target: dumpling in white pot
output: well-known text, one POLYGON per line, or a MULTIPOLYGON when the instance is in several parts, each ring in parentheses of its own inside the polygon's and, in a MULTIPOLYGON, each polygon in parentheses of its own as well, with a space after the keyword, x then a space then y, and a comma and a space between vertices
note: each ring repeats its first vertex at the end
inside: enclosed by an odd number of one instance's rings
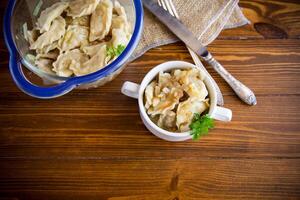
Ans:
POLYGON ((173 110, 177 104, 178 104, 180 99, 183 95, 183 90, 179 88, 172 88, 170 92, 168 93, 163 101, 161 100, 156 103, 157 102, 155 102, 157 98, 153 98, 153 106, 148 109, 148 114, 152 116, 154 116, 160 114, 164 114, 166 111, 173 110))
POLYGON ((90 34, 89 38, 90 42, 97 40, 101 40, 105 38, 105 36, 109 33, 112 22, 113 6, 113 2, 112 4, 111 0, 102 0, 99 4, 96 9, 93 13, 91 17, 90 24, 90 34))
POLYGON ((91 15, 95 10, 100 1, 101 0, 74 0, 70 2, 68 11, 67 15, 72 17, 74 18, 83 16, 87 15, 91 15))
POLYGON ((38 49, 42 49, 48 45, 50 45, 61 38, 65 33, 65 29, 66 23, 64 19, 60 16, 53 21, 53 22, 49 30, 50 31, 48 31, 44 33, 40 36, 37 39, 30 47, 30 49, 34 50, 38 49))
POLYGON ((48 31, 49 31, 51 24, 53 21, 55 19, 63 13, 63 11, 67 9, 69 5, 69 3, 67 2, 59 2, 54 4, 50 7, 41 12, 41 14, 37 21, 37 28, 39 29, 41 33, 48 31))
POLYGON ((153 103, 154 93, 154 89, 156 85, 156 83, 157 82, 153 81, 146 87, 145 92, 145 108, 148 109, 149 109, 149 108, 153 103))
POLYGON ((176 124, 178 128, 181 132, 189 131, 189 126, 191 123, 195 113, 199 113, 200 114, 207 110, 209 107, 208 100, 204 101, 196 100, 198 99, 192 100, 194 99, 190 98, 189 99, 179 104, 177 109, 177 113, 176 124))
POLYGON ((69 68, 74 72, 74 74, 77 76, 81 76, 89 74, 97 71, 101 69, 106 66, 107 62, 106 45, 103 45, 97 53, 90 59, 85 62, 80 66, 81 65, 74 65, 69 68))
POLYGON ((63 52, 73 49, 78 47, 87 45, 88 43, 89 28, 84 26, 74 25, 70 25, 67 30, 63 38, 60 39, 58 43, 59 49, 63 52))
POLYGON ((80 50, 76 49, 74 50, 65 52, 65 53, 59 55, 57 59, 53 64, 53 71, 55 71, 57 75, 65 77, 69 77, 73 75, 73 68, 81 68, 82 64, 88 60, 89 59, 88 56, 81 52, 80 50))
POLYGON ((97 52, 101 51, 102 47, 107 44, 104 42, 99 44, 88 46, 86 46, 82 48, 82 51, 89 56, 92 57, 97 54, 97 52))
POLYGON ((190 97, 191 98, 199 100, 204 100, 208 95, 208 91, 206 87, 206 86, 203 81, 199 80, 195 80, 189 84, 185 86, 184 85, 184 90, 190 97))
POLYGON ((172 111, 168 111, 164 114, 160 115, 159 119, 157 123, 158 126, 164 129, 171 130, 175 130, 176 128, 176 113, 172 111))

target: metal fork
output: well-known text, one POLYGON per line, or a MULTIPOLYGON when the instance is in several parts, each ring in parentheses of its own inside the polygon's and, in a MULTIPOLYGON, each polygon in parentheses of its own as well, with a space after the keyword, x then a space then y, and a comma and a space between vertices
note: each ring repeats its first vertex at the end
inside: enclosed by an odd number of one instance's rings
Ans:
MULTIPOLYGON (((225 105, 224 104, 224 101, 221 90, 215 81, 211 76, 203 65, 201 61, 197 55, 188 47, 187 48, 196 66, 202 69, 206 74, 212 81, 217 91, 217 104, 221 106, 225 105)), ((176 9, 172 1, 173 0, 158 0, 158 4, 161 6, 173 16, 177 18, 178 19, 180 19, 176 9)))
MULTIPOLYGON (((207 56, 204 57, 204 60, 211 65, 216 72, 224 79, 239 97, 240 99, 249 105, 256 105, 257 101, 256 100, 255 94, 249 88, 239 81, 228 72, 219 62, 214 59, 212 55, 208 52, 207 56)), ((179 17, 175 7, 172 0, 158 0, 158 3, 173 16, 179 19, 179 17)), ((200 62, 200 65, 204 68, 201 62, 198 57, 193 51, 189 49, 189 51, 194 60, 195 64, 196 63, 200 62)), ((216 89, 220 89, 217 86, 216 89)))

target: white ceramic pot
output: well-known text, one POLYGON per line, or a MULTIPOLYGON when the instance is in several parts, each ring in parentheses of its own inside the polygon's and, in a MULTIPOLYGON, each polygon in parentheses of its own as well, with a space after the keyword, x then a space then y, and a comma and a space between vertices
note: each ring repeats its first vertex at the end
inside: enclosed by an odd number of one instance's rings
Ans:
MULTIPOLYGON (((170 71, 174 69, 182 69, 197 68, 198 70, 202 70, 193 65, 193 64, 181 61, 171 61, 159 65, 154 68, 150 71, 147 74, 140 85, 130 82, 125 82, 121 90, 122 93, 127 96, 138 99, 138 102, 141 119, 149 131, 150 131, 155 135, 160 138, 169 141, 183 141, 191 139, 192 137, 189 132, 179 133, 170 132, 159 127, 153 122, 151 120, 146 112, 143 101, 144 95, 144 91, 151 82, 161 71, 166 72, 170 71)), ((231 121, 232 115, 232 111, 226 108, 221 107, 217 106, 217 95, 216 90, 210 79, 206 75, 204 82, 208 90, 210 101, 210 106, 208 114, 214 119, 222 121, 227 122, 231 121)), ((202 73, 205 74, 205 72, 202 73)))

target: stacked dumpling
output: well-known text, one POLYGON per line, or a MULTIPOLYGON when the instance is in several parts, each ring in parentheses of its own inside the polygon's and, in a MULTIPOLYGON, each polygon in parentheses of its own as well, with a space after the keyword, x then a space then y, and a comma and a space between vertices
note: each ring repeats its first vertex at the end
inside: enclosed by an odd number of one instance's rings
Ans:
POLYGON ((169 73, 165 72, 160 72, 157 78, 150 83, 146 88, 144 97, 146 110, 152 120, 160 127, 167 130, 175 132, 184 132, 189 131, 189 126, 191 123, 195 113, 201 114, 206 112, 209 107, 208 91, 203 81, 205 79, 205 75, 198 70, 193 68, 194 69, 182 70, 178 69, 174 70, 169 73))
POLYGON ((125 48, 131 38, 132 32, 125 10, 118 1, 104 0, 74 0, 67 2, 58 2, 42 11, 38 19, 35 27, 30 31, 24 32, 24 37, 29 43, 31 50, 35 51, 34 60, 37 67, 46 72, 65 77, 76 76, 80 76, 95 72, 103 68, 117 57, 125 48))

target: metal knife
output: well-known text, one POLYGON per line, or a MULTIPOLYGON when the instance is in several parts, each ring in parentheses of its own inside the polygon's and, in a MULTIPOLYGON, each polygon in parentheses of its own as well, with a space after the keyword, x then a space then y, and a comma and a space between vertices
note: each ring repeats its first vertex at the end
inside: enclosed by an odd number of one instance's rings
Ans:
POLYGON ((142 0, 145 7, 153 14, 165 25, 181 40, 191 49, 199 56, 203 58, 206 62, 212 66, 214 70, 218 72, 222 77, 232 88, 241 100, 250 105, 256 105, 257 101, 255 96, 253 92, 246 86, 235 78, 223 67, 199 41, 193 34, 184 24, 174 17, 168 12, 158 5, 158 3, 152 0, 142 0))

